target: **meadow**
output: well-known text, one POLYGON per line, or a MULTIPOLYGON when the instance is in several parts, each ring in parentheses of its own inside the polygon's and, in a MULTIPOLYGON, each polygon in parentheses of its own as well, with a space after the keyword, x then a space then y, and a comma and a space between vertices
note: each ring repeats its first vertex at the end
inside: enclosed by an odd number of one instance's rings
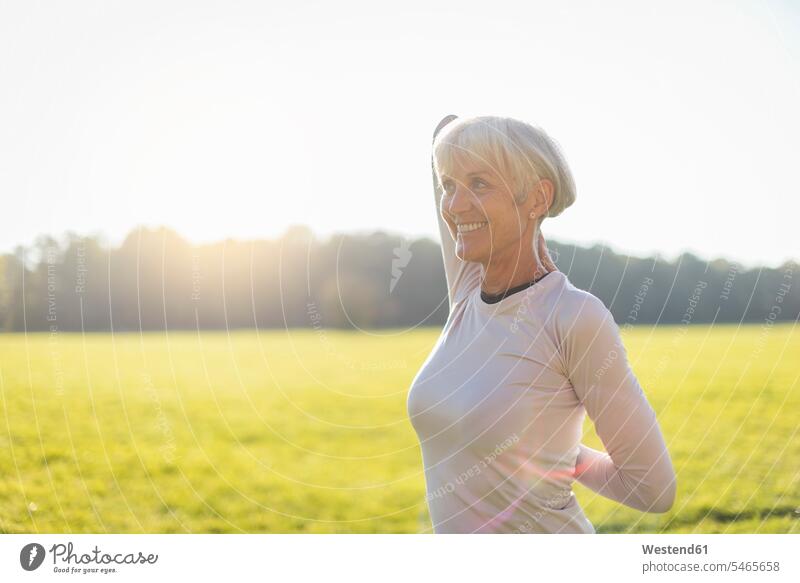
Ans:
MULTIPOLYGON (((216 332, 161 332, 141 334, 0 334, 0 533, 113 533, 329 533, 413 533, 430 531, 419 447, 405 410, 408 386, 438 337, 438 328, 352 332, 319 329, 216 332)), ((709 533, 800 533, 800 329, 791 324, 768 326, 642 326, 622 330, 633 367, 658 415, 679 478, 676 506, 667 514, 644 514, 602 498, 576 483, 575 493, 598 532, 709 533)), ((584 443, 602 448, 587 418, 584 443)))

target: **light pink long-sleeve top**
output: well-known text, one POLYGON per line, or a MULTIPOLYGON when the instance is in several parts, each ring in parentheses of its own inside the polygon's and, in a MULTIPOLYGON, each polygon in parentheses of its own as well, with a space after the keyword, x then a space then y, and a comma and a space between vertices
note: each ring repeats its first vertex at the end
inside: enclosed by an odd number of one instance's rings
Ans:
POLYGON ((532 286, 490 305, 479 296, 483 266, 462 261, 455 256, 454 243, 443 219, 439 219, 450 304, 450 315, 436 345, 414 379, 408 396, 407 409, 421 444, 429 509, 435 533, 595 533, 571 489, 575 479, 599 494, 644 512, 667 512, 674 502, 677 478, 655 415, 632 371, 616 325, 609 311, 596 296, 574 287, 562 272, 552 272, 532 286), (592 419, 607 454, 580 444, 585 413, 592 419))

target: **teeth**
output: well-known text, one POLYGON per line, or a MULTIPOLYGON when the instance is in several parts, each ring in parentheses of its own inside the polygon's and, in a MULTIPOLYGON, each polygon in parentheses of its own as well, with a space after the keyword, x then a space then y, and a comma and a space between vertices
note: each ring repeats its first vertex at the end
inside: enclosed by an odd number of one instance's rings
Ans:
POLYGON ((487 225, 487 222, 477 222, 473 223, 460 224, 456 226, 459 233, 469 232, 474 230, 479 229, 487 225))

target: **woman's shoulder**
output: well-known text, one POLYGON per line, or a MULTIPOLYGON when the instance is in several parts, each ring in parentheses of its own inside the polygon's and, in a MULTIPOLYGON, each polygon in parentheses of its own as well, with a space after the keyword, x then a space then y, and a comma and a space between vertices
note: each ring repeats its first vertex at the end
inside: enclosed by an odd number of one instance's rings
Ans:
POLYGON ((553 323, 562 333, 567 334, 584 331, 588 329, 594 329, 606 323, 614 322, 611 312, 599 298, 590 292, 579 288, 573 285, 566 274, 561 273, 562 281, 553 297, 553 323))
POLYGON ((625 351, 620 342, 619 329, 610 311, 600 299, 592 293, 572 285, 565 276, 565 281, 561 288, 553 310, 552 330, 564 376, 571 377, 576 370, 587 367, 592 368, 597 358, 606 358, 610 350, 625 351))

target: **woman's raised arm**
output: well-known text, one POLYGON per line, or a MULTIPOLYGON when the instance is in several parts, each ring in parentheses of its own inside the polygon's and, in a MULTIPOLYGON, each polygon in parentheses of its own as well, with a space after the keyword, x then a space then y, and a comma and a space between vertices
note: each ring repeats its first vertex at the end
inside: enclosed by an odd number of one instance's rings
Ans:
MULTIPOLYGON (((441 199, 443 192, 435 173, 432 156, 431 163, 432 167, 435 210, 440 235, 444 266, 448 289, 448 296, 450 309, 461 297, 461 293, 465 288, 464 284, 466 280, 480 273, 480 264, 463 261, 456 256, 455 249, 455 242, 447 224, 441 213, 441 199)), ((448 115, 443 118, 436 127, 433 136, 434 141, 440 131, 449 123, 458 117, 454 115, 448 115)))

